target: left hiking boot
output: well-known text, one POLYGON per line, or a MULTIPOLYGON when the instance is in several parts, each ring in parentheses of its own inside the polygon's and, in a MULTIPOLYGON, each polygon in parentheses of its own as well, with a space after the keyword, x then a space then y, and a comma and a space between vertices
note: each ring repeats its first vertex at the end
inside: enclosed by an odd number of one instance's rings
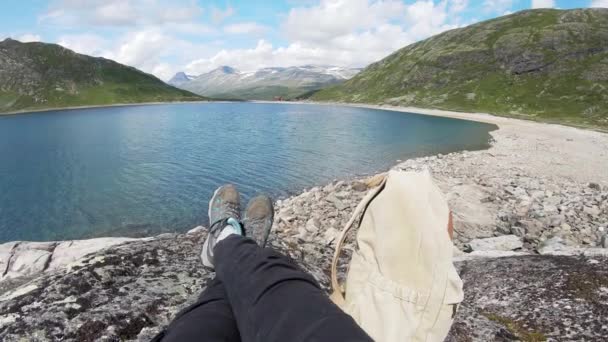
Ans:
POLYGON ((247 236, 253 239, 261 247, 265 247, 272 227, 274 211, 272 201, 268 196, 260 195, 249 201, 245 214, 243 222, 244 227, 247 236))
POLYGON ((240 222, 240 196, 236 188, 232 185, 224 185, 216 190, 209 204, 209 209, 208 213, 210 226, 207 238, 204 243, 201 258, 204 266, 214 268, 214 249, 217 243, 232 234, 244 235, 240 222))

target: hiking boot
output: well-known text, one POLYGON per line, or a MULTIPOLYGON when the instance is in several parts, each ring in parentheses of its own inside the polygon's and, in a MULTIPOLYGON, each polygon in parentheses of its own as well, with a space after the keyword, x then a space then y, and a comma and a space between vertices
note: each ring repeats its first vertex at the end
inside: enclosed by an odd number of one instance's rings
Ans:
POLYGON ((207 238, 204 243, 201 258, 204 265, 211 268, 214 268, 213 251, 216 244, 228 235, 233 234, 243 235, 243 231, 239 221, 240 219, 240 196, 236 188, 232 185, 224 185, 216 190, 209 204, 209 209, 208 213, 210 226, 207 238))
POLYGON ((247 236, 253 239, 261 247, 265 247, 272 227, 274 211, 272 201, 268 196, 260 195, 249 201, 244 218, 243 223, 247 236))

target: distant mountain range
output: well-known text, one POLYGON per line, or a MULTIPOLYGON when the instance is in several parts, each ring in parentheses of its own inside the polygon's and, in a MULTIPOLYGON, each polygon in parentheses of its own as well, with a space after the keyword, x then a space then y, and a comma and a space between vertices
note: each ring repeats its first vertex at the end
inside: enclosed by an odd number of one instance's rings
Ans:
POLYGON ((416 106, 465 111, 479 111, 502 115, 554 122, 608 127, 608 8, 565 10, 544 9, 528 10, 442 33, 422 41, 412 44, 369 66, 353 78, 340 85, 329 87, 311 96, 318 101, 335 101, 416 106))
POLYGON ((10 39, 0 42, 0 112, 18 111, 23 110, 126 103, 203 100, 203 97, 166 84, 156 77, 133 68, 104 58, 97 58, 76 53, 59 45, 35 42, 25 43, 10 39))
POLYGON ((330 66, 321 66, 307 65, 295 67, 276 67, 264 68, 248 72, 243 72, 228 66, 223 66, 198 76, 188 75, 183 72, 178 73, 167 83, 203 96, 217 98, 252 100, 268 100, 278 97, 289 99, 295 98, 329 85, 337 84, 346 81, 358 73, 361 69, 330 66))

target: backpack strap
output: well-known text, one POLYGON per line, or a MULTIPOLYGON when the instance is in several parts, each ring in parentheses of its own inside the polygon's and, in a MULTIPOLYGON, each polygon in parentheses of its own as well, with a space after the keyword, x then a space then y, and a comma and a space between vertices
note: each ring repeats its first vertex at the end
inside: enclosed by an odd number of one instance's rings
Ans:
POLYGON ((345 289, 340 284, 337 277, 337 268, 340 255, 348 233, 355 223, 363 214, 373 199, 384 189, 388 176, 384 175, 379 185, 367 194, 358 205, 350 219, 343 228, 340 234, 333 256, 331 267, 331 284, 332 292, 330 297, 333 302, 339 306, 343 305, 345 301, 345 289))

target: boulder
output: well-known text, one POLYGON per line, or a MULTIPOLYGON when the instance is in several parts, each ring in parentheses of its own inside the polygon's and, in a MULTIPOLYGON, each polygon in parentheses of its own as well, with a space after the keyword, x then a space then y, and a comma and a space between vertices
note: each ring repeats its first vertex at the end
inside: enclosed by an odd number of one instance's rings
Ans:
POLYGON ((324 199, 327 201, 333 204, 335 208, 341 211, 347 208, 347 205, 341 200, 337 198, 335 194, 331 193, 324 199))
POLYGON ((608 298, 608 260, 582 257, 560 256, 528 256, 473 259, 456 264, 465 285, 465 297, 457 312, 454 322, 446 342, 475 341, 556 341, 593 340, 601 341, 606 339, 605 304, 608 298))
POLYGON ((573 255, 573 247, 567 245, 563 238, 559 237, 553 237, 543 241, 542 241, 537 249, 538 253, 542 255, 573 255))
POLYGON ((88 254, 93 253, 105 248, 126 242, 137 240, 132 238, 94 238, 96 239, 65 241, 57 244, 52 253, 52 257, 48 266, 48 269, 53 269, 65 266, 79 259, 88 254))
POLYGON ((7 242, 9 243, 0 244, 0 279, 7 272, 10 260, 13 254, 13 250, 18 243, 19 242, 7 242))
POLYGON ((448 199, 453 216, 454 229, 460 239, 465 242, 475 238, 485 237, 489 237, 493 236, 496 225, 497 209, 488 203, 485 205, 481 204, 482 199, 487 198, 488 195, 481 186, 468 184, 453 186, 448 194, 448 199))
POLYGON ((10 278, 15 278, 24 276, 28 276, 42 272, 48 268, 50 260, 53 250, 58 243, 53 242, 19 242, 12 250, 12 254, 9 258, 8 265, 2 278, 2 280, 10 278))
MULTIPOLYGON (((213 273, 202 267, 198 256, 205 232, 176 235, 170 238, 135 240, 107 248, 82 258, 70 268, 59 268, 43 274, 29 283, 4 293, 0 293, 0 341, 52 340, 73 341, 148 341, 159 331, 170 322, 179 310, 194 302, 209 280, 213 278, 213 273)), ((526 255, 497 258, 478 257, 456 262, 456 266, 464 281, 465 299, 458 309, 447 341, 542 340, 602 340, 605 335, 603 315, 608 294, 608 261, 601 258, 526 255)), ((328 290, 327 268, 331 259, 331 249, 315 247, 310 243, 292 245, 285 237, 272 239, 273 247, 288 254, 317 279, 323 289, 328 290), (289 250, 284 250, 283 244, 290 245, 289 250)), ((346 268, 340 267, 342 278, 346 268)))
POLYGON ((475 239, 469 242, 468 244, 472 251, 511 251, 523 248, 523 242, 518 236, 514 235, 505 235, 503 236, 480 239, 475 239))

